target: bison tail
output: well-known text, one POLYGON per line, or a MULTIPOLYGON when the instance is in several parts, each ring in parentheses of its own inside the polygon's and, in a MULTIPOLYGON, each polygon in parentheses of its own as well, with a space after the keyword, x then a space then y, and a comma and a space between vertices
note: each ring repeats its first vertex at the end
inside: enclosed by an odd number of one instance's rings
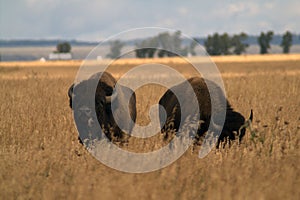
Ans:
POLYGON ((252 108, 250 112, 249 121, 251 121, 252 123, 253 119, 253 111, 252 108))
POLYGON ((238 132, 239 136, 239 141, 240 143, 242 139, 245 134, 246 128, 249 128, 252 133, 252 125, 253 115, 253 111, 251 108, 249 119, 247 120, 245 120, 244 124, 240 127, 238 132))

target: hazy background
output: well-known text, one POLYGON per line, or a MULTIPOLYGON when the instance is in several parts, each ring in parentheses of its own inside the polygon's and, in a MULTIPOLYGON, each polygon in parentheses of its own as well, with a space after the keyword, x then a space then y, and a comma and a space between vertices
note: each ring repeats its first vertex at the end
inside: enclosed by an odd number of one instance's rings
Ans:
MULTIPOLYGON (((184 2, 176 0, 172 1, 161 1, 155 0, 150 2, 146 1, 130 0, 125 1, 107 0, 91 0, 87 1, 77 0, 12 0, 0 0, 0 52, 2 61, 9 60, 33 60, 48 56, 55 48, 55 44, 41 45, 24 45, 18 40, 72 40, 90 42, 94 42, 90 44, 72 45, 73 58, 78 59, 83 59, 90 50, 94 47, 96 43, 122 31, 139 27, 163 27, 178 30, 192 37, 204 38, 215 32, 222 33, 226 32, 232 34, 244 32, 251 36, 257 36, 262 31, 272 30, 275 34, 282 34, 288 30, 297 36, 293 42, 300 43, 300 22, 300 0, 274 1, 263 0, 243 1, 239 0, 225 1, 200 1, 192 0, 184 2), (7 41, 11 42, 17 40, 17 43, 10 43, 7 46, 7 41)), ((252 44, 247 50, 248 54, 258 53, 258 47, 252 44)), ((278 53, 282 51, 277 45, 271 42, 272 46, 271 53, 278 53)), ((136 35, 132 34, 130 39, 144 38, 148 35, 136 35)), ((291 53, 299 52, 300 46, 292 46, 291 53)), ((109 47, 103 49, 104 58, 109 47)))
POLYGON ((299 33, 300 27, 300 0, 275 1, 263 0, 242 1, 238 0, 224 1, 220 0, 212 1, 206 1, 192 0, 183 2, 178 0, 170 1, 162 1, 154 0, 150 2, 148 1, 128 0, 124 1, 108 0, 91 0, 87 1, 77 0, 9 0, 0 0, 0 27, 1 31, 0 35, 0 39, 36 39, 53 38, 87 40, 101 40, 112 35, 124 30, 137 27, 152 26, 157 26, 180 30, 186 34, 193 36, 205 36, 214 32, 219 32, 238 33, 243 31, 251 35, 259 34, 262 31, 272 30, 276 33, 282 33, 288 30, 299 33))

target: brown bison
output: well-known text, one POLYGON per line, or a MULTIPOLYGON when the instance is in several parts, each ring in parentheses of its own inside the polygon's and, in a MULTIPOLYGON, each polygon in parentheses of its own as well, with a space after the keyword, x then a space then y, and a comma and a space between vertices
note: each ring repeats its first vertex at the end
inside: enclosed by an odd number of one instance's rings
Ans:
POLYGON ((130 88, 117 84, 112 75, 106 72, 100 72, 93 75, 88 79, 72 85, 69 89, 68 93, 70 105, 74 112, 74 117, 80 137, 80 141, 86 144, 85 140, 89 141, 102 138, 102 134, 103 132, 110 141, 125 142, 125 136, 123 130, 129 134, 132 130, 136 120, 136 97, 134 92, 130 88), (125 99, 130 99, 128 104, 125 99), (97 120, 99 124, 96 124, 97 120), (119 126, 121 123, 121 129, 119 126))
MULTIPOLYGON (((180 106, 178 99, 178 97, 187 97, 191 96, 191 92, 195 94, 198 102, 199 110, 199 125, 197 133, 194 138, 198 139, 207 132, 212 118, 212 127, 216 129, 222 130, 220 136, 218 137, 217 148, 219 147, 219 143, 225 139, 229 138, 229 142, 235 139, 237 135, 240 142, 245 134, 247 121, 245 119, 240 113, 234 111, 222 92, 221 88, 217 86, 214 82, 198 77, 193 77, 167 90, 161 98, 159 102, 160 107, 159 114, 160 119, 161 123, 162 132, 166 134, 165 137, 168 137, 167 133, 170 128, 167 123, 162 123, 165 118, 167 122, 172 121, 172 129, 178 131, 181 122, 187 119, 187 116, 182 116, 182 110, 183 108, 185 112, 192 113, 195 109, 191 102, 191 104, 182 108, 180 106), (223 128, 221 126, 218 122, 212 115, 211 95, 210 94, 207 85, 209 85, 209 87, 214 94, 214 110, 215 116, 224 110, 226 113, 223 128), (222 108, 222 104, 220 102, 224 99, 226 108, 222 108), (189 84, 191 89, 189 89, 187 84, 189 84), (163 107, 165 110, 164 112, 163 107)), ((252 121, 253 115, 252 110, 248 121, 252 121)))

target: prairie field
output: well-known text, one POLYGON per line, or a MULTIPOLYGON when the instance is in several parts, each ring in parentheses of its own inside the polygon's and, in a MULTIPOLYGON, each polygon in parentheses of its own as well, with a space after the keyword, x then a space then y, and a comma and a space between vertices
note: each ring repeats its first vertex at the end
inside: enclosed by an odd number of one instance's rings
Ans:
MULTIPOLYGON (((79 61, 44 63, 36 62, 0 63, 0 192, 0 199, 300 199, 300 59, 293 58, 278 59, 274 55, 274 59, 247 58, 236 61, 219 58, 215 60, 224 82, 227 98, 235 110, 248 117, 252 108, 254 115, 252 133, 248 130, 240 146, 235 141, 231 146, 213 150, 205 157, 199 160, 198 155, 199 146, 187 150, 182 157, 167 167, 153 172, 137 174, 121 172, 106 166, 94 158, 77 140, 77 133, 67 93, 69 87, 73 82, 80 64, 79 61)), ((145 85, 137 90, 137 123, 145 126, 149 121, 148 113, 150 106, 157 102, 166 89, 158 86, 145 85)), ((159 136, 146 140, 131 138, 126 149, 137 151, 152 151, 162 145, 159 136)), ((135 62, 112 63, 108 70, 117 78, 136 65, 135 62)), ((193 76, 194 72, 187 64, 168 59, 164 64, 171 66, 179 71, 187 77, 193 76)))

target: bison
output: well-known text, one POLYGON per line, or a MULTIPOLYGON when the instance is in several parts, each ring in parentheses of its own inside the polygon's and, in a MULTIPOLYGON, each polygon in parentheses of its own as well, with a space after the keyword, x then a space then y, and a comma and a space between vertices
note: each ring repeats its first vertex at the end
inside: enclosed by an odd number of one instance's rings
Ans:
POLYGON ((88 141, 96 139, 101 139, 102 135, 100 132, 99 124, 101 127, 102 131, 110 141, 123 143, 127 141, 124 132, 120 129, 126 130, 127 134, 131 132, 136 120, 136 97, 134 92, 129 88, 116 83, 116 81, 112 75, 107 72, 98 72, 89 78, 71 86, 68 91, 70 107, 74 110, 74 118, 80 135, 79 139, 81 143, 88 139, 88 141), (115 122, 121 123, 122 127, 120 128, 117 123, 115 122), (94 124, 98 120, 99 125, 94 124), (114 105, 114 116, 112 109, 114 105), (97 115, 93 115, 94 112, 97 115))
MULTIPOLYGON (((223 110, 226 111, 225 120, 223 128, 217 142, 216 147, 218 148, 221 141, 225 139, 229 138, 229 144, 231 140, 235 140, 236 136, 238 136, 240 142, 245 134, 247 124, 252 120, 253 116, 252 109, 250 115, 249 120, 245 120, 245 118, 239 113, 233 110, 233 109, 224 95, 220 87, 216 86, 218 85, 213 82, 199 77, 193 77, 167 90, 161 98, 160 97, 159 103, 160 107, 159 111, 159 115, 161 123, 161 132, 166 134, 164 138, 168 138, 168 130, 170 129, 168 123, 163 123, 164 119, 166 119, 166 122, 172 122, 172 127, 171 128, 177 132, 180 126, 181 121, 187 120, 187 116, 181 116, 182 114, 181 109, 184 109, 185 113, 188 112, 193 112, 193 108, 192 103, 184 108, 181 108, 178 100, 177 97, 184 97, 189 98, 193 92, 197 98, 199 109, 199 124, 196 136, 195 137, 197 140, 207 132, 209 127, 212 116, 212 112, 211 97, 207 85, 211 86, 209 87, 214 93, 215 102, 215 106, 214 110, 217 115, 223 110), (225 104, 226 108, 222 109, 220 101, 225 100, 225 104), (187 87, 189 83, 191 87, 187 87)), ((219 131, 222 127, 218 124, 216 120, 212 119, 212 127, 215 128, 219 127, 219 131)))

